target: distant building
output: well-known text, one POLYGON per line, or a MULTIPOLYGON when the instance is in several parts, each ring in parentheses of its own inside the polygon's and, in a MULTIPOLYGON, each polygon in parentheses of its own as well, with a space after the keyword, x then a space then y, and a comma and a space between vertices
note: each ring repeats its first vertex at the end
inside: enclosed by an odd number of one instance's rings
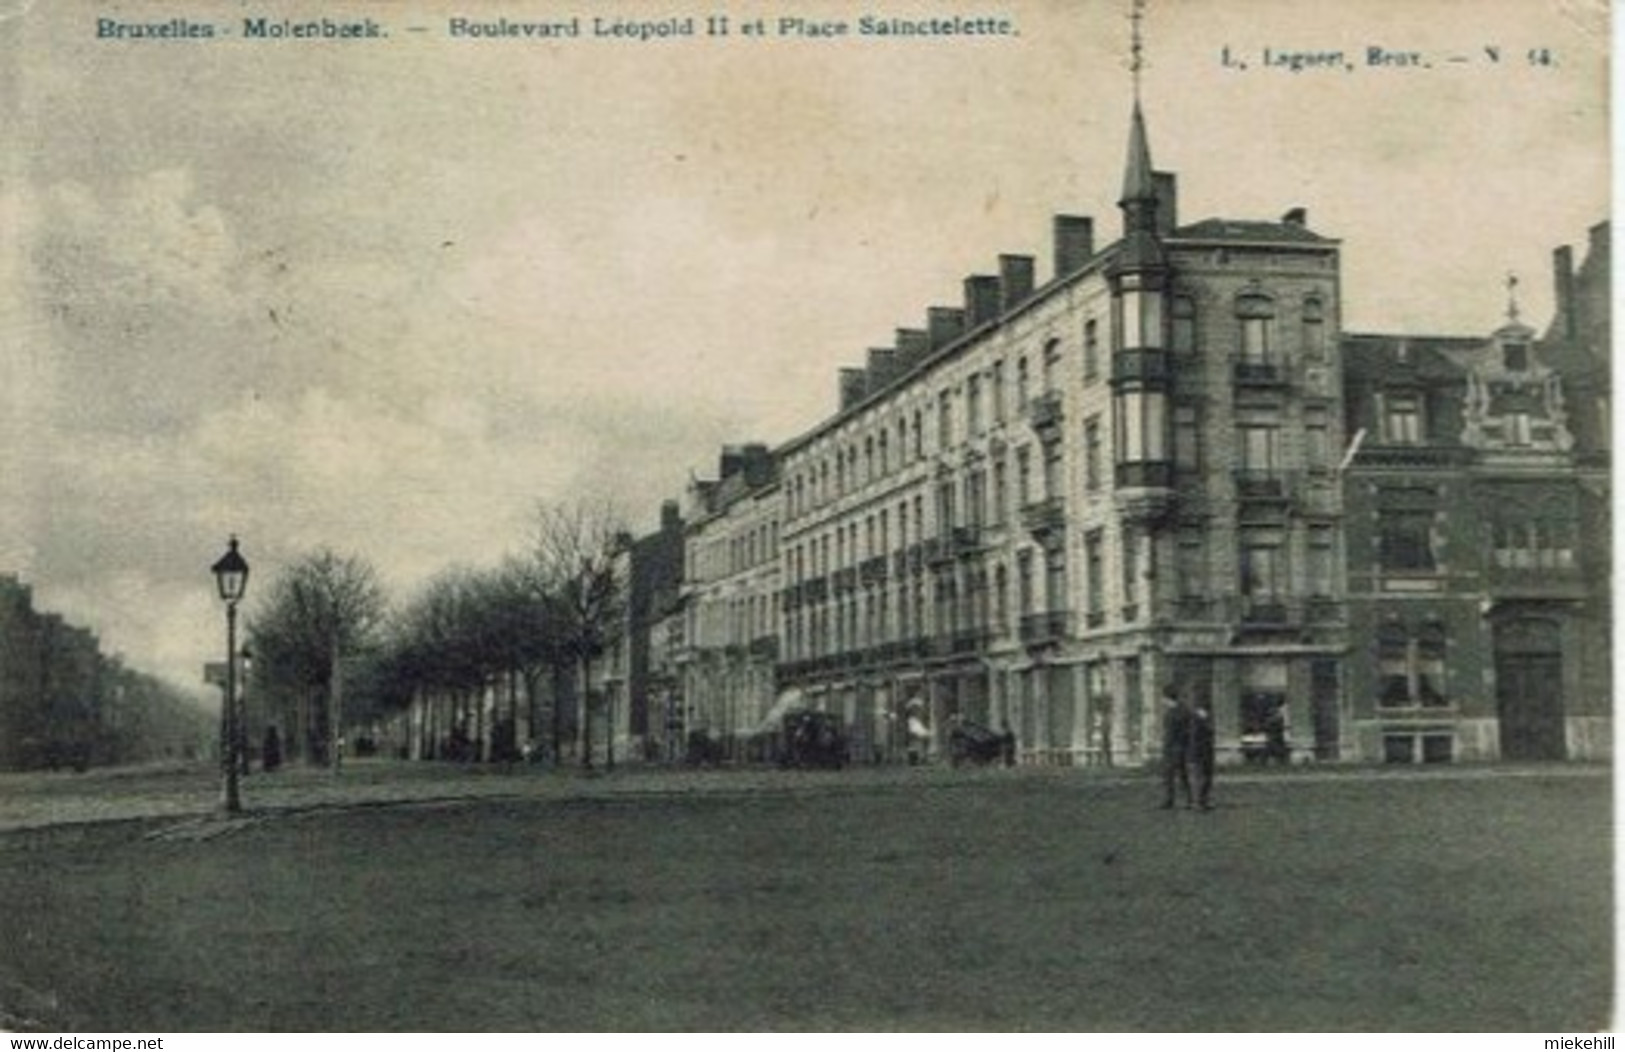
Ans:
POLYGON ((776 696, 776 663, 778 659, 781 497, 775 456, 765 444, 750 444, 723 449, 717 480, 696 481, 690 488, 685 518, 688 523, 682 595, 684 621, 674 659, 680 682, 681 722, 685 735, 698 730, 734 756, 766 715, 776 696))
POLYGON ((672 685, 670 671, 666 666, 666 649, 656 628, 670 613, 677 600, 683 576, 685 533, 678 502, 669 500, 662 505, 659 529, 626 544, 617 556, 617 575, 626 591, 623 628, 615 634, 601 672, 617 756, 634 760, 661 755, 672 685))

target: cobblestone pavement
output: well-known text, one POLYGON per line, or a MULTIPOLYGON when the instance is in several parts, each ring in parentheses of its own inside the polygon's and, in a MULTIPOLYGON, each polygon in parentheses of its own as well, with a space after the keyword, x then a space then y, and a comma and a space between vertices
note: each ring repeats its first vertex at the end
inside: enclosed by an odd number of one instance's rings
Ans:
MULTIPOLYGON (((994 767, 899 766, 855 767, 841 771, 785 770, 762 766, 714 769, 622 765, 611 771, 442 764, 368 760, 352 762, 340 774, 296 767, 270 774, 256 772, 242 779, 244 818, 260 820, 278 815, 331 809, 491 799, 598 799, 657 795, 794 791, 840 793, 892 788, 928 789, 983 780, 1014 781, 1037 788, 1049 781, 1144 784, 1150 792, 1154 771, 1138 768, 994 767)), ((0 773, 0 833, 52 826, 130 820, 209 818, 219 813, 219 771, 201 766, 163 766, 66 773, 0 773)), ((1521 777, 1609 777, 1613 768, 1600 763, 1406 768, 1333 766, 1280 769, 1228 768, 1219 771, 1218 785, 1350 778, 1463 779, 1521 777)))

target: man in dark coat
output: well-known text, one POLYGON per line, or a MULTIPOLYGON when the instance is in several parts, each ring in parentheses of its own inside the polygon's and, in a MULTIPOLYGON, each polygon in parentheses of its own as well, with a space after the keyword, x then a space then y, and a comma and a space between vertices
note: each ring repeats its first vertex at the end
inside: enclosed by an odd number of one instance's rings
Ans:
POLYGON ((1180 697, 1176 687, 1170 685, 1163 688, 1163 776, 1164 798, 1161 806, 1164 810, 1173 808, 1175 799, 1175 783, 1177 779, 1187 805, 1191 807, 1192 793, 1187 764, 1191 742, 1191 712, 1180 697))
POLYGON ((1215 736, 1212 715, 1207 704, 1203 702, 1197 705, 1193 712, 1190 727, 1191 761, 1196 771, 1197 805, 1204 811, 1212 809, 1211 796, 1215 764, 1215 736))

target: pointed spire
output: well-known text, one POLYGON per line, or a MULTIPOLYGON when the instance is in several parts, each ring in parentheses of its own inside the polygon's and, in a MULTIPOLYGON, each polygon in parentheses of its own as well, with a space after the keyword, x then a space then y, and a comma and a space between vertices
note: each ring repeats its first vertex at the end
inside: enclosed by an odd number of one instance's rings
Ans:
POLYGON ((1506 281, 1508 296, 1507 317, 1509 324, 1516 325, 1519 321, 1519 308, 1517 300, 1517 292, 1518 278, 1515 272, 1509 272, 1506 281))
POLYGON ((1143 65, 1143 42, 1141 30, 1145 0, 1134 0, 1131 16, 1132 32, 1130 69, 1133 75, 1134 98, 1122 195, 1119 202, 1124 224, 1124 247, 1117 264, 1118 268, 1143 269, 1163 265, 1165 258, 1157 233, 1158 192, 1140 97, 1140 72, 1143 65))
POLYGON ((1156 197, 1155 181, 1143 114, 1137 98, 1134 104, 1125 170, 1124 187, 1119 204, 1124 207, 1131 202, 1147 202, 1154 205, 1156 197))

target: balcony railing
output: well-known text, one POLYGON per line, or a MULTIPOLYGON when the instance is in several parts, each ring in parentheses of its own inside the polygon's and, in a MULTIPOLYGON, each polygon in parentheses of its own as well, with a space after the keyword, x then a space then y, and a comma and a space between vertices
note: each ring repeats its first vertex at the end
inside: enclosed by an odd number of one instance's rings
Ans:
POLYGON ((1286 373, 1283 367, 1274 363, 1239 361, 1234 364, 1233 376, 1237 385, 1254 386, 1280 386, 1286 384, 1286 373))
POLYGON ((1243 603, 1242 619, 1245 623, 1259 625, 1284 625, 1289 623, 1290 608, 1285 601, 1270 599, 1248 599, 1243 603))
POLYGON ((1167 380, 1170 375, 1168 351, 1160 349, 1133 349, 1114 352, 1112 362, 1112 378, 1114 382, 1129 381, 1145 382, 1149 381, 1158 382, 1167 380))
POLYGON ((1063 499, 1057 495, 1023 505, 1021 509, 1022 524, 1027 531, 1036 534, 1042 534, 1062 531, 1065 526, 1065 505, 1063 499))
POLYGON ((1361 447, 1353 463, 1355 469, 1366 466, 1438 468, 1452 468, 1465 465, 1472 460, 1473 450, 1463 447, 1428 445, 1387 445, 1369 442, 1361 447))
POLYGON ((1133 461, 1114 464, 1114 484, 1119 489, 1171 489, 1174 481, 1174 464, 1170 461, 1133 461))
POLYGON ((1281 472, 1269 469, 1241 468, 1234 471, 1234 479, 1238 497, 1249 500, 1284 500, 1288 495, 1288 484, 1286 476, 1281 472))
POLYGON ((979 550, 983 547, 982 530, 978 525, 954 526, 948 538, 954 555, 966 555, 979 550))
POLYGON ((1070 626, 1070 610, 1051 610, 1023 615, 1021 620, 1020 631, 1022 642, 1029 645, 1038 645, 1058 641, 1068 634, 1070 626))
POLYGON ((1317 623, 1339 622, 1342 618, 1341 604, 1335 599, 1329 596, 1311 596, 1307 601, 1305 607, 1306 620, 1317 623))
POLYGON ((833 589, 836 594, 842 594, 856 590, 858 577, 856 568, 845 568, 833 572, 833 589))
POLYGON ((1057 391, 1046 391, 1028 400, 1026 410, 1029 421, 1034 428, 1041 431, 1058 428, 1063 421, 1062 394, 1057 391))
POLYGON ((859 576, 861 583, 867 585, 886 582, 888 574, 888 560, 883 554, 866 560, 859 566, 859 576))

